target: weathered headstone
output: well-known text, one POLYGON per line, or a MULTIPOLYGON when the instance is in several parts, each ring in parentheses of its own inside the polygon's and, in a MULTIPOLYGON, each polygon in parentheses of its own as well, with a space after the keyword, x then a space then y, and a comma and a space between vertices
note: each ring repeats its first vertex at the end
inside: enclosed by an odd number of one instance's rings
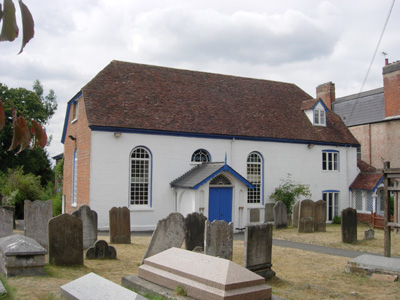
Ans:
POLYGON ((298 201, 294 204, 292 212, 292 226, 295 228, 297 228, 299 224, 299 215, 300 201, 298 201))
POLYGON ((374 230, 372 229, 367 229, 369 230, 365 230, 364 233, 364 238, 365 240, 374 239, 374 230))
POLYGON ((2 208, 6 209, 12 212, 13 218, 13 229, 16 229, 16 225, 15 210, 16 209, 15 206, 7 205, 3 205, 2 208))
POLYGON ((250 270, 267 279, 269 279, 275 276, 275 272, 271 269, 272 265, 271 263, 272 259, 272 232, 273 224, 261 224, 259 225, 247 225, 245 230, 244 239, 244 267, 250 270))
POLYGON ((123 244, 131 244, 130 221, 130 210, 126 207, 113 207, 109 212, 109 225, 110 243, 123 244))
POLYGON ((46 275, 46 274, 43 268, 45 265, 45 254, 47 253, 46 249, 33 239, 19 234, 15 234, 6 237, 0 238, 0 271, 7 276, 23 276, 46 275))
POLYGON ((326 230, 326 201, 322 200, 319 200, 315 202, 315 212, 314 227, 314 231, 317 232, 325 232, 326 230))
POLYGON ((184 220, 185 226, 185 246, 187 250, 191 251, 195 249, 196 247, 200 247, 204 250, 204 236, 205 222, 208 218, 203 215, 195 212, 191 214, 188 214, 184 220))
POLYGON ((24 235, 29 237, 37 241, 41 245, 48 250, 48 224, 49 220, 53 217, 53 204, 51 200, 45 201, 38 200, 34 201, 26 200, 24 202, 24 235))
POLYGON ((282 201, 278 201, 275 205, 273 210, 274 214, 274 224, 276 229, 282 228, 286 228, 288 223, 287 222, 288 219, 287 214, 287 210, 286 206, 282 201))
POLYGON ((345 243, 353 243, 357 241, 357 210, 350 207, 349 207, 344 210, 342 210, 341 215, 341 224, 342 242, 345 243))
POLYGON ((256 223, 260 222, 260 210, 258 209, 250 209, 250 222, 252 223, 256 223))
POLYGON ((225 220, 214 220, 211 224, 208 219, 205 223, 205 233, 204 250, 204 254, 232 260, 233 252, 233 224, 231 221, 228 225, 225 220))
POLYGON ((174 290, 180 285, 187 292, 187 296, 191 299, 207 300, 240 299, 263 299, 267 300, 271 299, 271 293, 272 289, 266 284, 264 278, 244 268, 229 260, 219 258, 205 255, 177 248, 171 248, 167 250, 146 259, 143 265, 139 266, 138 276, 131 276, 123 277, 121 281, 123 286, 134 289, 137 278, 174 290))
POLYGON ((84 204, 85 205, 82 205, 76 210, 72 212, 72 215, 82 220, 83 232, 83 245, 84 249, 86 249, 94 245, 94 244, 97 240, 98 233, 97 229, 98 223, 98 218, 97 213, 93 210, 91 210, 89 206, 84 204))
POLYGON ((154 231, 147 249, 144 255, 143 260, 154 255, 159 253, 172 247, 176 247, 180 248, 182 246, 185 236, 185 226, 184 217, 179 213, 172 213, 166 218, 158 221, 156 229, 154 231))
POLYGON ((0 238, 3 237, 5 237, 13 234, 13 215, 12 211, 8 210, 9 209, 0 208, 0 238))
POLYGON ((106 300, 122 300, 126 299, 135 300, 147 300, 144 297, 132 291, 93 273, 90 273, 83 276, 60 287, 60 292, 62 296, 67 299, 74 300, 106 300))
POLYGON ((309 199, 305 199, 300 202, 299 213, 299 221, 298 232, 301 233, 310 233, 314 232, 314 220, 315 214, 314 201, 313 201, 309 199))
POLYGON ((266 223, 275 221, 274 220, 273 208, 275 204, 276 203, 266 203, 265 206, 265 211, 264 222, 266 223))
POLYGON ((82 221, 78 218, 65 213, 51 219, 48 224, 49 238, 49 263, 52 264, 62 266, 83 265, 83 238, 82 221))
POLYGON ((112 246, 109 246, 107 242, 103 240, 99 240, 95 242, 93 246, 88 248, 86 252, 86 258, 89 259, 116 259, 117 257, 116 249, 112 246))

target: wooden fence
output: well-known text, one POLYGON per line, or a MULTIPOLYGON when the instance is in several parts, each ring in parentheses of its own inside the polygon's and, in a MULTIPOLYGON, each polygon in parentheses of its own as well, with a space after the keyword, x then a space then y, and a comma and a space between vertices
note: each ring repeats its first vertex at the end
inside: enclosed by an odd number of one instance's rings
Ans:
MULTIPOLYGON (((380 229, 384 229, 384 217, 375 213, 371 211, 371 222, 373 226, 374 230, 376 228, 380 229)), ((393 216, 390 217, 392 223, 394 220, 393 216)))

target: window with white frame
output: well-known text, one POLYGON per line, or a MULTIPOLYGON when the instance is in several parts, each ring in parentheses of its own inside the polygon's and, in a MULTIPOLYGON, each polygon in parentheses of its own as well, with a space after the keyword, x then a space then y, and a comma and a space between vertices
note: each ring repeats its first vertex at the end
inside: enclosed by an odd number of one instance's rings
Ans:
POLYGON ((205 162, 209 162, 211 161, 209 152, 207 150, 201 149, 197 149, 192 155, 191 161, 193 162, 200 163, 205 162))
POLYGON ((335 150, 326 150, 322 151, 322 169, 328 171, 338 171, 339 169, 339 152, 335 150))
POLYGON ((314 109, 314 124, 317 125, 322 126, 326 126, 326 114, 324 109, 314 109))
POLYGON ((256 152, 249 153, 247 160, 247 180, 252 183, 256 187, 253 189, 248 188, 248 203, 261 203, 262 193, 262 158, 260 154, 256 152))
POLYGON ((326 202, 327 212, 327 221, 333 221, 333 220, 335 216, 339 216, 339 192, 337 191, 324 191, 323 193, 323 197, 322 199, 326 202))
POLYGON ((77 149, 74 150, 73 165, 73 169, 72 188, 72 206, 76 206, 77 202, 77 185, 78 177, 77 173, 78 163, 77 149))
POLYGON ((146 148, 142 147, 137 147, 132 151, 131 156, 130 179, 130 205, 146 206, 150 204, 151 192, 151 157, 150 153, 146 148))
POLYGON ((355 209, 359 211, 363 211, 364 210, 363 207, 363 194, 361 190, 356 190, 354 191, 355 195, 355 209))
POLYGON ((354 190, 352 191, 354 207, 357 211, 373 211, 374 203, 374 192, 370 190, 354 190))

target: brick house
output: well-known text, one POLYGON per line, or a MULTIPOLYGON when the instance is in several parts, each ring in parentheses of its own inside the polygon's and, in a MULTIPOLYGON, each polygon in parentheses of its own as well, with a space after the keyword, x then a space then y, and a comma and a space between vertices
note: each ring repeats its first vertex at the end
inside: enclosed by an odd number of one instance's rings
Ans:
POLYGON ((340 214, 340 210, 349 206, 350 200, 349 186, 357 175, 357 148, 359 144, 339 117, 328 109, 327 105, 319 99, 314 99, 294 84, 153 66, 117 61, 112 61, 89 82, 68 102, 62 138, 64 145, 64 181, 65 211, 69 213, 82 204, 87 204, 98 213, 99 229, 108 229, 108 212, 113 207, 126 206, 131 210, 131 230, 153 230, 158 220, 175 211, 186 214, 197 210, 212 220, 216 218, 234 222, 234 228, 241 228, 251 221, 264 222, 264 206, 275 189, 290 173, 293 180, 309 186, 314 200, 325 199, 328 203, 327 207, 329 219, 340 214))

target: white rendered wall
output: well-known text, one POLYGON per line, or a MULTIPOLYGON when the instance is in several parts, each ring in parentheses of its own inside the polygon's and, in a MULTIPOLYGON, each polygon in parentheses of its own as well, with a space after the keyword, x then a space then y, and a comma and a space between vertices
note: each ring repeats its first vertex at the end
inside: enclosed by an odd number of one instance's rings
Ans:
MULTIPOLYGON (((210 153, 213 162, 224 162, 226 153, 228 165, 246 178, 246 164, 247 156, 253 151, 259 152, 264 160, 264 203, 271 202, 268 197, 279 185, 281 179, 286 179, 289 172, 294 181, 309 185, 312 195, 312 200, 316 201, 322 198, 322 190, 340 190, 340 210, 349 206, 349 186, 357 175, 356 156, 356 148, 329 146, 309 146, 305 144, 248 141, 182 137, 124 133, 117 139, 112 132, 100 132, 92 131, 91 158, 90 205, 98 214, 99 229, 108 229, 108 213, 111 208, 126 206, 131 209, 131 230, 153 230, 159 219, 164 218, 170 213, 180 209, 185 214, 192 209, 199 211, 204 208, 204 214, 208 217, 208 182, 195 191, 190 191, 183 195, 182 200, 188 199, 188 203, 178 204, 177 191, 170 187, 170 182, 179 177, 196 165, 190 162, 193 152, 201 148, 206 150, 210 153), (136 146, 143 146, 149 149, 152 155, 152 207, 138 208, 129 205, 129 181, 130 153, 136 146), (340 171, 322 171, 322 150, 339 150, 340 166, 340 171)), ((254 208, 264 209, 262 204, 247 204, 247 189, 242 183, 235 181, 233 200, 233 212, 232 217, 236 227, 244 227, 249 217, 249 209, 254 208)), ((264 216, 263 211, 260 215, 262 223, 264 216)))

